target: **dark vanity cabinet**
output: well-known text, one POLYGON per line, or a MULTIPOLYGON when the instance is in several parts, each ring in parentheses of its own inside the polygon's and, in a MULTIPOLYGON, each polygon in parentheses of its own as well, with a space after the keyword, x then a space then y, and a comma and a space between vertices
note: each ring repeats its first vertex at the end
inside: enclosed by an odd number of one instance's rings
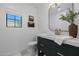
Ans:
POLYGON ((37 43, 38 51, 38 56, 46 55, 47 56, 56 56, 58 54, 56 53, 59 47, 55 42, 47 39, 46 38, 38 37, 38 45, 37 43))
POLYGON ((79 54, 79 48, 78 47, 70 46, 72 45, 63 44, 60 46, 57 44, 52 40, 46 39, 47 38, 37 37, 38 41, 37 39, 38 43, 37 44, 38 52, 38 56, 44 56, 42 55, 51 56, 61 56, 59 55, 68 56, 78 56, 79 54))

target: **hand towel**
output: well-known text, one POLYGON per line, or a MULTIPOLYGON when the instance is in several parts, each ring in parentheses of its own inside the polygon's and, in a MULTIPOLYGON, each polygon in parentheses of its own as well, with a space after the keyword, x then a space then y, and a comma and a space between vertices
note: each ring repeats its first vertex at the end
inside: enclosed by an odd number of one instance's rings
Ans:
POLYGON ((55 35, 54 39, 54 43, 55 42, 59 45, 61 45, 62 44, 64 40, 68 39, 72 39, 74 37, 62 35, 55 35))

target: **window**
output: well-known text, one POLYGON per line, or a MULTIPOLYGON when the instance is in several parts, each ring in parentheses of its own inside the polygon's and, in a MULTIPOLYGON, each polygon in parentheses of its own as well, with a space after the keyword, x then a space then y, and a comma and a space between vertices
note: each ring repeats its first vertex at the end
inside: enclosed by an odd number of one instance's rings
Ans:
POLYGON ((18 28, 22 27, 22 16, 19 16, 10 14, 6 14, 6 27, 14 27, 18 28))

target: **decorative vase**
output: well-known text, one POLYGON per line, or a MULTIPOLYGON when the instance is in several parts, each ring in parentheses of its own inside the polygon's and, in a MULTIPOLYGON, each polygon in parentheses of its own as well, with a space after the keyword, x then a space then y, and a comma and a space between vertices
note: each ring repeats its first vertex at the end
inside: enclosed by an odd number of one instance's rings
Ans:
POLYGON ((78 37, 77 36, 78 30, 78 26, 76 24, 72 23, 71 24, 70 26, 69 24, 69 35, 73 37, 74 38, 78 37))

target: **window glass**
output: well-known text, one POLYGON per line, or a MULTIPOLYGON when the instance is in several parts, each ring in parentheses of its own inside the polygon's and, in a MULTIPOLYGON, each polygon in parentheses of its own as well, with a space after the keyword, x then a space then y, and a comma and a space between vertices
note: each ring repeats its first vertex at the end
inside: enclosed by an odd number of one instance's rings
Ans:
POLYGON ((16 21, 17 20, 21 20, 21 17, 19 16, 15 16, 16 21))
POLYGON ((11 20, 14 20, 14 15, 7 14, 7 18, 11 20))

